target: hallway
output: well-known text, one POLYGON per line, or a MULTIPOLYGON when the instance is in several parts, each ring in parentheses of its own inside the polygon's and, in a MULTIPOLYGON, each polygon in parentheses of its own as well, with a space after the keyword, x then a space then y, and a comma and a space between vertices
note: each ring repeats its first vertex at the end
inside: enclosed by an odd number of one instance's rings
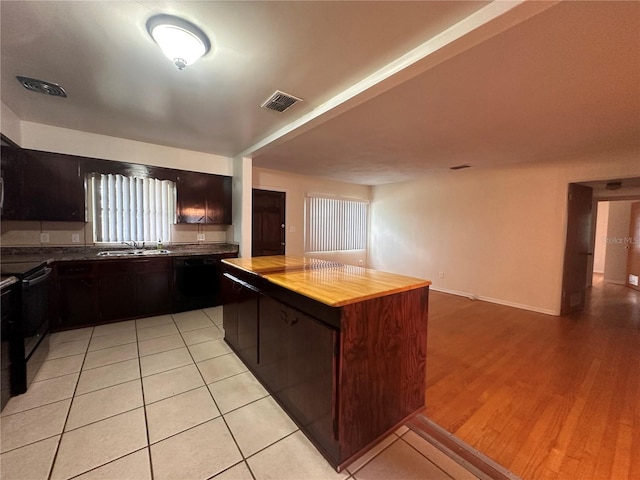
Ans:
POLYGON ((567 317, 555 317, 432 291, 430 306, 427 369, 426 416, 465 442, 524 479, 640 479, 640 293, 625 287, 596 281, 588 293, 587 307, 584 311, 567 317))

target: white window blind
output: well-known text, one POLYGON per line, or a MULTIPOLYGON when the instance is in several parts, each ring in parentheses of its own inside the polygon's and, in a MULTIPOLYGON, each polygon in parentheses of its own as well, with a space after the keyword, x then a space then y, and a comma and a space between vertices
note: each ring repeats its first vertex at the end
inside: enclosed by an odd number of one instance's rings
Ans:
POLYGON ((363 201, 347 200, 317 196, 306 198, 305 213, 306 222, 305 237, 305 247, 307 252, 337 251, 366 249, 367 239, 368 203, 363 201))
POLYGON ((170 240, 170 225, 175 223, 175 183, 171 181, 148 178, 128 177, 116 174, 96 174, 91 177, 93 194, 94 236, 96 242, 120 242, 131 241, 142 242, 159 240, 166 242, 170 240))

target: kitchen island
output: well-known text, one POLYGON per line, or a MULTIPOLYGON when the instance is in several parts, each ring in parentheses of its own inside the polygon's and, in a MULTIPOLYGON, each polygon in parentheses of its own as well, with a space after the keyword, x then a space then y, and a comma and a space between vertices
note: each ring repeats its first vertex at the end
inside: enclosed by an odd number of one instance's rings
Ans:
POLYGON ((306 257, 290 256, 273 256, 223 260, 223 319, 226 341, 287 412, 334 468, 339 471, 411 417, 420 412, 424 405, 429 281, 306 257))

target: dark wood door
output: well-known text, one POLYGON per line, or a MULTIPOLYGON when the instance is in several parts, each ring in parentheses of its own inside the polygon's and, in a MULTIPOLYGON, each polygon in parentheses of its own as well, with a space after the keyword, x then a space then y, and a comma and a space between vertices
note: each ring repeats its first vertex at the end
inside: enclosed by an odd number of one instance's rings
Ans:
POLYGON ((248 286, 243 285, 238 288, 238 343, 237 352, 240 357, 247 365, 253 369, 257 367, 259 355, 258 337, 259 307, 259 299, 260 295, 258 291, 248 286))
POLYGON ((285 255, 285 219, 286 193, 265 190, 253 189, 252 204, 252 256, 285 255))
POLYGON ((24 195, 29 220, 54 221, 68 221, 85 222, 85 190, 78 157, 61 154, 30 150, 25 150, 27 159, 25 172, 26 178, 24 195))
POLYGON ((228 225, 232 224, 232 211, 231 207, 232 201, 232 178, 219 175, 207 175, 206 202, 206 223, 228 225))
POLYGON ((56 265, 57 294, 53 301, 57 306, 58 318, 52 326, 52 330, 75 328, 75 327, 99 323, 98 293, 99 285, 94 268, 96 262, 66 262, 56 265))
POLYGON ((257 371, 259 377, 273 395, 277 395, 287 387, 288 381, 288 374, 287 370, 288 356, 287 348, 288 340, 288 331, 286 323, 288 315, 286 306, 267 296, 262 296, 260 300, 259 309, 260 320, 259 325, 259 338, 260 360, 257 371))
POLYGON ((628 251, 627 262, 627 286, 633 289, 640 291, 639 279, 640 277, 640 202, 636 202, 631 205, 630 229, 626 247, 628 251))
POLYGON ((205 194, 207 186, 207 176, 193 172, 181 172, 177 179, 177 223, 206 223, 206 199, 205 194))
POLYGON ((222 276, 221 283, 223 314, 223 321, 224 337, 226 341, 233 349, 237 351, 239 347, 238 342, 238 291, 236 287, 236 283, 227 275, 222 276))
POLYGON ((561 315, 565 315, 582 310, 584 306, 587 281, 588 257, 592 255, 591 246, 592 213, 593 205, 593 188, 577 184, 569 184, 568 201, 567 232, 565 250, 561 305, 561 315))
POLYGON ((334 457, 337 453, 334 437, 334 401, 337 359, 336 360, 338 338, 337 332, 314 318, 290 307, 286 307, 287 316, 283 319, 287 332, 283 342, 286 346, 287 358, 286 366, 287 380, 284 388, 276 395, 279 401, 285 405, 302 427, 311 432, 313 437, 319 440, 322 446, 334 457))
POLYGON ((135 309, 133 315, 140 317, 165 314, 171 311, 172 287, 172 279, 171 260, 168 258, 156 258, 152 259, 131 260, 132 266, 137 272, 134 277, 135 295, 135 309))
POLYGON ((2 211, 2 219, 7 220, 25 220, 26 213, 23 204, 24 171, 25 161, 23 150, 15 145, 3 142, 1 148, 1 176, 3 180, 4 194, 4 201, 2 211))

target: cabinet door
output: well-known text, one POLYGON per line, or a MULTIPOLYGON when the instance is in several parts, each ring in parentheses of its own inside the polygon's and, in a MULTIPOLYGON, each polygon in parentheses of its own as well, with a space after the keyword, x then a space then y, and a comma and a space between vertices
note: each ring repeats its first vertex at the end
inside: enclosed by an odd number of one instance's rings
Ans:
POLYGON ((56 274, 58 293, 56 297, 59 319, 57 329, 65 329, 99 323, 97 296, 99 286, 93 270, 93 262, 66 262, 56 265, 56 274))
POLYGON ((337 367, 336 363, 338 335, 336 331, 315 319, 295 309, 287 307, 286 334, 285 338, 287 355, 287 379, 285 387, 277 394, 278 399, 287 406, 301 425, 312 433, 314 437, 320 439, 326 449, 333 451, 337 446, 334 441, 337 433, 334 429, 335 385, 337 367))
POLYGON ((225 302, 223 308, 223 325, 227 342, 233 347, 237 354, 250 368, 255 369, 258 363, 258 306, 260 294, 256 289, 234 277, 226 273, 222 279, 223 295, 225 302))
POLYGON ((181 172, 177 179, 177 223, 186 223, 190 224, 197 223, 206 223, 206 203, 207 175, 193 172, 181 172))
POLYGON ((232 213, 231 209, 232 197, 232 181, 231 177, 216 175, 207 175, 206 202, 207 208, 206 219, 206 223, 215 224, 221 224, 230 225, 232 222, 232 213))
POLYGON ((263 295, 260 299, 259 310, 260 319, 259 326, 259 344, 260 360, 257 371, 259 377, 271 392, 276 396, 286 388, 288 383, 288 343, 289 345, 287 324, 288 318, 288 308, 284 305, 269 297, 263 295))
POLYGON ((258 363, 259 350, 258 341, 258 307, 260 295, 258 291, 248 286, 242 285, 238 292, 238 347, 237 352, 240 357, 250 368, 255 369, 258 363))
POLYGON ((223 310, 223 328, 226 342, 236 351, 239 349, 238 341, 238 307, 239 305, 237 293, 236 284, 228 274, 224 274, 221 281, 222 300, 223 310))
POLYGON ((108 322, 126 318, 133 316, 132 312, 135 311, 134 286, 134 279, 133 275, 130 271, 129 262, 126 260, 107 260, 96 263, 96 272, 98 288, 98 301, 100 321, 108 322))
POLYGON ((1 147, 1 176, 3 180, 4 194, 4 201, 2 211, 2 220, 22 220, 26 219, 26 211, 22 201, 23 197, 24 171, 25 159, 23 151, 18 147, 3 144, 1 147))
POLYGON ((25 174, 26 179, 23 197, 26 203, 28 220, 85 222, 85 199, 84 180, 81 175, 78 157, 47 152, 25 150, 27 158, 25 174))
POLYGON ((137 272, 135 276, 135 315, 140 317, 164 314, 171 311, 172 283, 171 266, 170 259, 166 258, 156 259, 133 260, 133 265, 137 272))

